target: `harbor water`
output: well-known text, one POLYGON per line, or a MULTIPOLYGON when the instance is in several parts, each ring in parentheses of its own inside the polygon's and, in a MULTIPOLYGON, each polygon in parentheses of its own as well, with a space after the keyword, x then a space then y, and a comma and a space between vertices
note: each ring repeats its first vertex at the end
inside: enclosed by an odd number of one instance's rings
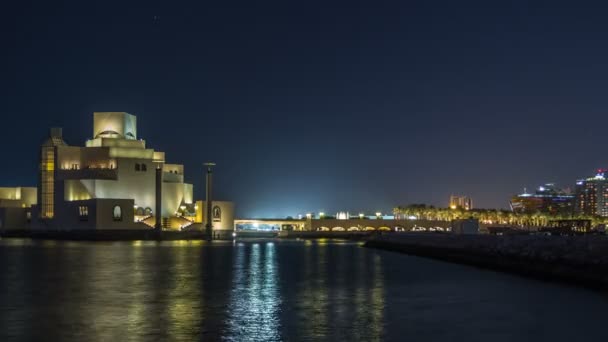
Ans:
POLYGON ((603 324, 608 313, 608 298, 605 294, 576 287, 539 281, 501 273, 395 253, 365 248, 357 242, 322 240, 293 240, 267 239, 209 243, 197 241, 143 242, 70 242, 0 239, 0 341, 40 340, 53 341, 194 341, 198 340, 255 341, 458 341, 607 341, 608 333, 603 324))

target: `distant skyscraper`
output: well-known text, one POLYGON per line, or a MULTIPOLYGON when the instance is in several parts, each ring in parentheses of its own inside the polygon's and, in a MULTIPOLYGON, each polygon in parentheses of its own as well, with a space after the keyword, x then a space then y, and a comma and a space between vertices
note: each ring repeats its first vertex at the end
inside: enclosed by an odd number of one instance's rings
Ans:
POLYGON ((473 208, 472 200, 470 197, 464 196, 459 196, 451 195, 450 198, 450 208, 454 209, 459 208, 466 209, 464 210, 469 210, 473 208))
POLYGON ((606 178, 608 175, 608 170, 599 169, 595 176, 577 181, 575 191, 575 213, 586 215, 608 216, 608 179, 606 178))
POLYGON ((574 196, 568 192, 558 188, 552 183, 541 186, 532 194, 526 192, 512 197, 510 204, 512 211, 516 213, 530 213, 539 212, 551 214, 571 214, 573 210, 573 204, 574 196))

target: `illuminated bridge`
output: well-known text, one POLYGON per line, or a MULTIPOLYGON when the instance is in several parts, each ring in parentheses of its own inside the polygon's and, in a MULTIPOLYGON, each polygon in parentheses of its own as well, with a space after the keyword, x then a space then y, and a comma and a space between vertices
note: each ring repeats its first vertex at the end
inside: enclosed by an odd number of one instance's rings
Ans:
POLYGON ((353 218, 349 219, 334 219, 323 218, 319 219, 235 219, 235 230, 240 231, 246 230, 257 231, 283 231, 287 230, 304 231, 405 231, 447 231, 451 226, 449 221, 412 220, 406 219, 402 220, 388 219, 353 218))
POLYGON ((237 231, 247 230, 258 231, 273 231, 296 230, 300 231, 305 230, 305 225, 307 220, 303 219, 235 219, 234 224, 234 229, 237 231))

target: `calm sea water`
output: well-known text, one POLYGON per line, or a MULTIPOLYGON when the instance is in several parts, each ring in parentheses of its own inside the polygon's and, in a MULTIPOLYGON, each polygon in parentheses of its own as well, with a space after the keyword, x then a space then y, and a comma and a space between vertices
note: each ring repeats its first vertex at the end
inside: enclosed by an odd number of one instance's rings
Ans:
POLYGON ((474 268, 365 248, 350 242, 265 240, 206 244, 202 242, 136 242, 104 243, 34 242, 27 240, 0 240, 0 341, 21 340, 66 341, 191 341, 196 340, 269 341, 372 341, 377 340, 424 341, 607 341, 608 333, 604 323, 608 317, 608 298, 603 294, 578 288, 546 283, 474 268))

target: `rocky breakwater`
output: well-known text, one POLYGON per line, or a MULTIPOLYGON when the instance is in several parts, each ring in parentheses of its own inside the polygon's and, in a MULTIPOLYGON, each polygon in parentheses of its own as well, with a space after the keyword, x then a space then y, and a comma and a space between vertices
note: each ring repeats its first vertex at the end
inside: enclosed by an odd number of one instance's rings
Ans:
POLYGON ((424 234, 403 233, 377 236, 364 243, 366 247, 383 249, 452 262, 472 265, 497 270, 510 272, 543 279, 563 281, 601 289, 608 290, 608 236, 556 236, 526 235, 510 236, 476 235, 424 234))

